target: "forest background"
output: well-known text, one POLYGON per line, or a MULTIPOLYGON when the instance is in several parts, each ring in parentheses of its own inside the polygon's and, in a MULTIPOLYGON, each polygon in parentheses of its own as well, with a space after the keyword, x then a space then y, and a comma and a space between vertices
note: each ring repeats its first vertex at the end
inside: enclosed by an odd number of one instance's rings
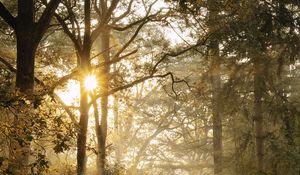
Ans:
POLYGON ((231 175, 248 175, 279 174, 296 175, 300 173, 300 83, 299 59, 300 43, 300 0, 250 0, 246 1, 224 0, 78 0, 20 0, 16 1, 0 0, 0 121, 0 174, 53 174, 144 175, 150 174, 231 175))

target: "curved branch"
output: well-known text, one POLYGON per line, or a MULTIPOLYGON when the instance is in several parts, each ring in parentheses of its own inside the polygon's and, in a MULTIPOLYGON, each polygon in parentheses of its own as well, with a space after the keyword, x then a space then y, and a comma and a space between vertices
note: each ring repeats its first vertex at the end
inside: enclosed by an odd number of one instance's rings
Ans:
MULTIPOLYGON (((159 75, 155 75, 155 74, 157 71, 157 67, 168 57, 174 57, 178 56, 199 46, 205 44, 208 39, 212 34, 209 35, 201 41, 200 41, 194 45, 184 49, 177 52, 165 53, 159 61, 154 65, 152 70, 149 75, 141 78, 130 83, 116 88, 111 90, 106 93, 101 93, 95 96, 93 100, 95 100, 104 96, 112 95, 113 94, 119 91, 132 87, 137 84, 141 83, 149 79, 154 78, 161 78, 169 76, 171 76, 172 81, 173 85, 175 83, 184 82, 184 80, 176 80, 171 72, 169 72, 165 74, 159 75)), ((89 107, 90 106, 93 104, 89 103, 89 107)), ((175 93, 174 87, 173 90, 175 93)))
POLYGON ((39 40, 41 39, 43 35, 46 31, 47 30, 51 20, 54 15, 56 9, 61 1, 62 0, 51 0, 47 5, 46 3, 46 7, 41 16, 38 22, 37 21, 36 31, 35 29, 37 38, 34 39, 39 40))
POLYGON ((121 0, 112 0, 110 7, 108 9, 106 15, 105 13, 105 17, 104 21, 108 21, 110 19, 113 12, 116 8, 118 4, 120 1, 121 0))
POLYGON ((119 57, 122 52, 131 44, 129 43, 132 43, 137 36, 139 32, 142 28, 148 21, 149 20, 145 20, 144 22, 140 24, 133 35, 124 45, 115 55, 113 58, 115 58, 119 57))
POLYGON ((132 5, 134 0, 130 0, 129 4, 128 5, 127 10, 122 14, 114 19, 113 20, 112 24, 113 23, 114 24, 128 15, 131 11, 132 5))
POLYGON ((57 20, 61 25, 64 31, 72 41, 77 51, 81 52, 82 50, 82 45, 76 37, 69 29, 67 25, 63 19, 57 14, 55 14, 55 16, 57 20))

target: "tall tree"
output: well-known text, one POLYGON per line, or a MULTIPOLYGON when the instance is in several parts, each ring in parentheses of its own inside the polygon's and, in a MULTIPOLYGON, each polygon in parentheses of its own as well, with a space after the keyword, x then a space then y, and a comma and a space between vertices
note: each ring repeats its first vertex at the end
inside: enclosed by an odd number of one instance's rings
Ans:
POLYGON ((89 0, 84 0, 84 32, 82 50, 81 49, 79 53, 79 57, 80 63, 79 61, 80 73, 80 112, 79 129, 77 139, 77 174, 80 175, 84 175, 86 170, 86 149, 87 131, 89 114, 88 97, 88 90, 86 89, 84 84, 86 76, 89 75, 90 69, 90 56, 92 44, 91 39, 91 1, 89 0))
MULTIPOLYGON (((209 41, 208 48, 209 59, 211 60, 211 67, 210 74, 211 78, 212 94, 212 112, 213 134, 213 149, 214 171, 214 175, 221 175, 222 173, 222 131, 221 102, 222 104, 221 95, 221 84, 220 71, 221 58, 219 52, 219 42, 215 34, 209 41)), ((208 8, 208 15, 207 26, 210 34, 216 32, 219 23, 218 18, 219 11, 217 7, 218 7, 218 1, 214 0, 208 0, 207 4, 208 8)))
MULTIPOLYGON (((35 6, 35 2, 32 0, 22 1, 24 0, 18 0, 18 14, 15 18, 4 5, 0 1, 0 15, 11 28, 13 29, 17 39, 17 63, 16 84, 16 88, 21 92, 29 95, 33 92, 34 86, 34 79, 35 57, 36 51, 39 44, 41 40, 49 26, 52 17, 54 13, 60 2, 60 0, 51 0, 46 6, 39 19, 36 19, 37 13, 35 6)), ((28 170, 26 167, 29 159, 30 149, 30 142, 25 140, 25 145, 22 145, 21 142, 14 141, 12 151, 13 155, 9 156, 12 158, 12 170, 14 174, 26 174, 28 170)), ((15 120, 15 126, 21 128, 19 134, 21 138, 26 138, 26 134, 22 128, 26 127, 25 125, 30 119, 26 118, 23 120, 15 120)), ((26 108, 26 105, 23 107, 26 108)))

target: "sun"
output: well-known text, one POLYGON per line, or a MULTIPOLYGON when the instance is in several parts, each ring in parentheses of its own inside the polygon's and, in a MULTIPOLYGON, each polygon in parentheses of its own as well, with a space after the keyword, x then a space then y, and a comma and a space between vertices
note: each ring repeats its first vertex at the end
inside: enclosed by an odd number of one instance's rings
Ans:
POLYGON ((84 83, 85 88, 87 91, 91 91, 94 90, 97 86, 97 80, 95 75, 89 75, 85 78, 84 83))

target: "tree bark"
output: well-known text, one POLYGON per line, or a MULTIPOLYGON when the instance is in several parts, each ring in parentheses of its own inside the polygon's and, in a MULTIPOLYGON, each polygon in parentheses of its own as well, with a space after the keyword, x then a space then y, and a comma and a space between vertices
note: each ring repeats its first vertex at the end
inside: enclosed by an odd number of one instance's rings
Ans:
POLYGON ((34 43, 30 37, 30 31, 28 32, 22 31, 17 34, 17 67, 16 82, 16 86, 20 92, 22 92, 28 94, 32 94, 34 87, 34 69, 35 55, 37 47, 37 43, 34 43))
MULTIPOLYGON (((217 54, 218 54, 218 49, 219 48, 215 47, 211 49, 212 59, 212 75, 211 79, 212 83, 212 109, 213 129, 213 137, 214 167, 214 174, 217 175, 221 175, 222 173, 222 151, 223 153, 222 146, 222 128, 221 107, 221 102, 220 91, 221 87, 220 80, 220 64, 218 59, 220 59, 217 54)), ((214 43, 217 44, 219 43, 214 43)))
MULTIPOLYGON (((213 131, 213 149, 214 171, 214 175, 222 175, 222 156, 223 152, 222 147, 222 129, 221 106, 221 91, 220 93, 221 88, 220 67, 219 44, 218 40, 214 37, 210 40, 209 47, 209 56, 211 60, 211 74, 212 96, 212 109, 213 131)), ((217 1, 213 0, 209 0, 208 3, 209 14, 208 19, 208 24, 209 30, 212 34, 216 30, 218 14, 216 3, 217 1)))
MULTIPOLYGON (((101 111, 100 132, 98 136, 100 141, 99 143, 98 141, 98 152, 99 150, 98 159, 99 165, 97 165, 99 170, 98 174, 103 175, 105 174, 106 152, 106 147, 107 127, 108 107, 108 95, 106 95, 101 98, 101 111)), ((110 42, 110 31, 109 29, 105 29, 100 35, 100 49, 102 53, 103 51, 103 56, 104 62, 109 62, 110 58, 110 52, 109 48, 110 42)), ((101 87, 103 95, 104 94, 108 94, 109 86, 109 76, 110 66, 106 64, 103 69, 102 76, 102 83, 101 87)))
POLYGON ((256 150, 257 166, 257 170, 260 174, 264 172, 264 144, 263 121, 262 104, 263 92, 265 88, 264 81, 264 64, 262 59, 260 58, 255 58, 254 61, 254 121, 255 125, 256 141, 256 150))
POLYGON ((17 71, 16 86, 21 92, 25 92, 30 93, 33 91, 34 83, 34 69, 35 53, 37 48, 37 44, 35 43, 33 35, 34 31, 34 4, 33 0, 28 0, 26 1, 22 0, 18 0, 18 12, 16 33, 17 39, 17 71))

